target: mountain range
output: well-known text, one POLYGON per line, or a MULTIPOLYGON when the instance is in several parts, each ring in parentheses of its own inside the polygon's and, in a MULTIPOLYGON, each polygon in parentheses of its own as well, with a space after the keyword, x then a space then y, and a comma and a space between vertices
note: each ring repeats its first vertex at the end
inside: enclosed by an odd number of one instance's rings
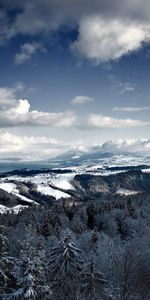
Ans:
POLYGON ((146 153, 140 153, 136 152, 119 150, 109 151, 103 151, 99 146, 95 147, 88 148, 84 150, 71 150, 64 153, 49 161, 51 163, 53 163, 62 167, 71 166, 102 167, 121 166, 142 165, 150 165, 150 156, 146 153))

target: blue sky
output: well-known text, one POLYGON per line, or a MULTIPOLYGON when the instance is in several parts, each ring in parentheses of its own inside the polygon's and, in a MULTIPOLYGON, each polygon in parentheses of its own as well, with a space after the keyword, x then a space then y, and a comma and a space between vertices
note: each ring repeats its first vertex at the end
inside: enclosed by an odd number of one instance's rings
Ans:
POLYGON ((146 140, 146 145, 143 151, 149 151, 150 147, 149 137, 150 121, 149 115, 150 111, 149 81, 150 75, 150 3, 146 0, 125 0, 121 6, 117 0, 108 1, 48 0, 16 1, 0 0, 0 64, 1 68, 0 85, 0 158, 19 157, 29 160, 47 158, 73 148, 83 148, 87 145, 101 144, 109 140, 122 140, 122 148, 125 139, 139 147, 140 141, 146 140))

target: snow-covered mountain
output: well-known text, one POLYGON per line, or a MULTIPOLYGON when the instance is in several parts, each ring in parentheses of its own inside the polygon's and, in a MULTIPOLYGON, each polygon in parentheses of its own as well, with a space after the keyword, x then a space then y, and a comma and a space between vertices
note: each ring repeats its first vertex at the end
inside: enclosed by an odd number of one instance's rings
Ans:
POLYGON ((105 168, 118 166, 122 167, 123 166, 129 166, 146 165, 150 165, 150 155, 147 153, 132 152, 118 149, 113 151, 103 151, 103 149, 99 146, 95 147, 92 147, 85 150, 77 150, 73 151, 73 150, 67 152, 51 160, 50 163, 53 162, 53 163, 62 167, 77 167, 77 166, 89 168, 89 167, 100 168, 105 168))

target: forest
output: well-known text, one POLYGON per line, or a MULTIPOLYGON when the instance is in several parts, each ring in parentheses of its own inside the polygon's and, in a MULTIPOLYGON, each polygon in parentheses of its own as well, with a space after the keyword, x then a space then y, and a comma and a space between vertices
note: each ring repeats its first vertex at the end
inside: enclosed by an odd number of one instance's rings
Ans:
MULTIPOLYGON (((149 231, 150 193, 148 189, 138 194, 130 195, 118 195, 111 193, 107 194, 101 193, 91 197, 89 188, 88 192, 89 196, 78 198, 74 196, 64 199, 56 200, 52 197, 50 201, 38 205, 34 204, 20 211, 16 214, 15 212, 0 214, 0 300, 51 300, 105 300, 109 299, 116 300, 150 300, 150 244, 149 231)), ((82 177, 81 181, 86 185, 86 178, 82 177)))

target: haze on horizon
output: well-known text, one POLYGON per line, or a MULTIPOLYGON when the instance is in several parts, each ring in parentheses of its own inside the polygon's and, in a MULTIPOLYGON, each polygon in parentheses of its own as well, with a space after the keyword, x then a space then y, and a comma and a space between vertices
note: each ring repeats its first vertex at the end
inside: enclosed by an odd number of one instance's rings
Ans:
POLYGON ((20 1, 0 0, 0 64, 1 68, 0 81, 0 160, 10 158, 14 159, 21 158, 28 161, 46 159, 72 149, 84 149, 93 145, 107 145, 107 149, 124 149, 148 153, 150 149, 150 97, 149 92, 150 86, 149 82, 150 74, 150 0, 124 0, 123 2, 115 0, 75 0, 32 0, 20 1))

